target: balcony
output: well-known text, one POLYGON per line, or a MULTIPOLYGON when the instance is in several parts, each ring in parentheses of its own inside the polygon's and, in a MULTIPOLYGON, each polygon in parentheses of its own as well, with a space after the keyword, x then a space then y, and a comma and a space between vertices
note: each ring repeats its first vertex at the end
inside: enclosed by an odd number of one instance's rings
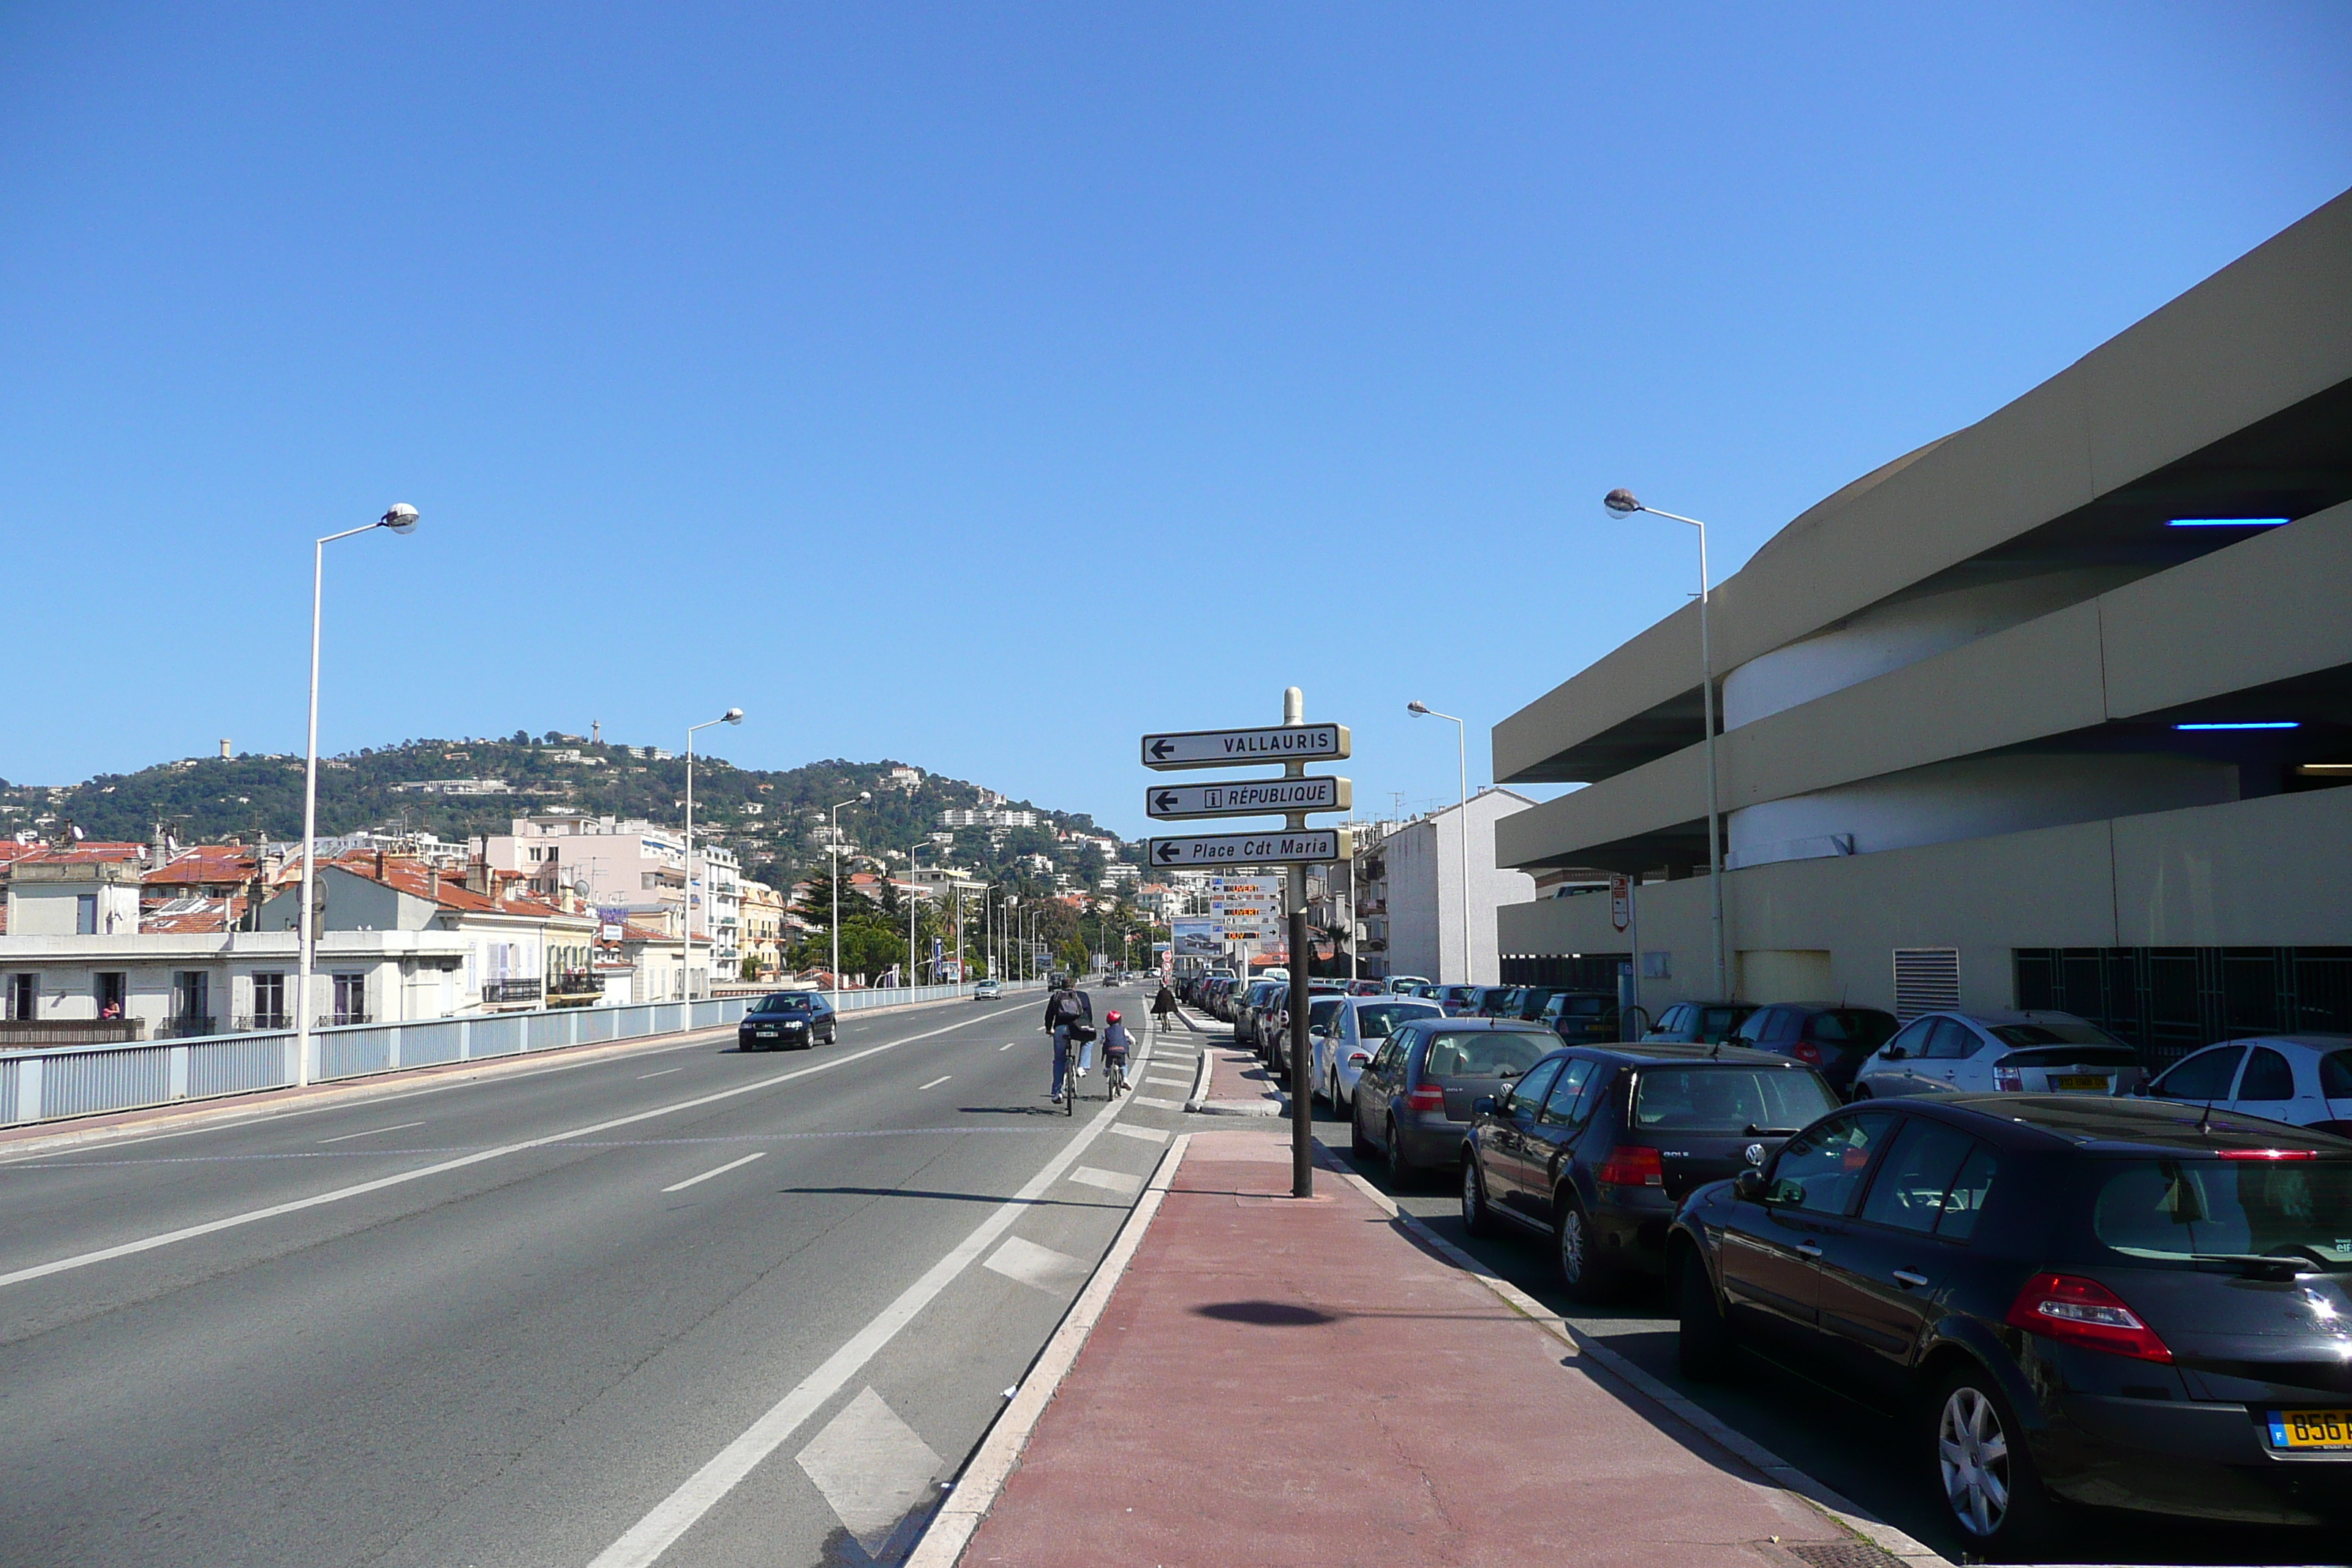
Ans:
POLYGON ((258 1012, 254 1014, 236 1016, 232 1022, 231 1033, 246 1033, 279 1031, 292 1027, 291 1016, 281 1009, 258 1012))
POLYGON ((509 980, 487 981, 481 987, 481 1000, 486 1005, 507 1005, 534 1003, 540 1000, 542 993, 542 983, 538 979, 521 980, 509 980))
POLYGON ((550 997, 590 995, 602 994, 602 982, 592 970, 561 971, 551 975, 548 983, 550 997))
POLYGON ((166 1019, 157 1029, 155 1037, 162 1039, 177 1039, 205 1037, 219 1033, 222 1021, 210 1016, 187 1015, 166 1019))

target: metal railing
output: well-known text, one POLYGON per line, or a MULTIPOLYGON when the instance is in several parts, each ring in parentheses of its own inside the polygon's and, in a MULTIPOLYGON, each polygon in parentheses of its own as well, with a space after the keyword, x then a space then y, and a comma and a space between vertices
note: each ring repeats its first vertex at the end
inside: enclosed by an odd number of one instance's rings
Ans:
MULTIPOLYGON (((278 1028, 212 1037, 42 1048, 0 1047, 0 1125, 30 1123, 289 1087, 296 1082, 297 1034, 278 1028)), ((739 1021, 754 996, 551 1009, 395 1023, 329 1026, 313 1031, 310 1079, 320 1082, 721 1026, 739 1021)), ((971 996, 969 984, 842 992, 840 1011, 863 1011, 971 996)), ((1004 992, 1043 991, 1043 982, 1005 983, 1004 992)))
POLYGON ((480 991, 481 1001, 487 1005, 540 1000, 541 994, 541 982, 536 979, 523 980, 501 980, 484 982, 480 991))

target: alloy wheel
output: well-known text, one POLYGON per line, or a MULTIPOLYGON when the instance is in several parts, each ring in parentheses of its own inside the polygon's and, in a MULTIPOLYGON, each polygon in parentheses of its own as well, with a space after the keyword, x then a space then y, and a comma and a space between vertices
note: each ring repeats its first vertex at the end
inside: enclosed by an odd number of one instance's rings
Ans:
POLYGON ((1557 1229, 1559 1268, 1563 1280, 1572 1289, 1584 1283, 1590 1262, 1589 1254, 1590 1241, 1583 1214, 1572 1203, 1563 1209, 1557 1229))
POLYGON ((2011 1468, 2008 1438, 1992 1401, 1980 1390, 1963 1383, 1948 1394, 1939 1418, 1937 1437, 1938 1467, 1947 1499, 1964 1531, 1981 1540, 1998 1532, 2009 1510, 2011 1500, 2011 1468))

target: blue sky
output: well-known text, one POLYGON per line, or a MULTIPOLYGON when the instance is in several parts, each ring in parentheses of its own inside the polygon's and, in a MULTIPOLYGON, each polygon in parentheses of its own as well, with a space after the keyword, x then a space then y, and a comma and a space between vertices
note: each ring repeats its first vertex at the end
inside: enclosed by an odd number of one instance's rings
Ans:
POLYGON ((556 727, 676 747, 684 725, 739 703, 751 717, 721 748, 746 765, 891 756, 1140 829, 1139 731, 1271 720, 1286 683, 1355 731, 1359 804, 1453 796, 1452 727, 1405 717, 1410 698, 1469 718, 1475 784, 1491 724, 1681 602, 1695 574, 1686 529, 1608 521, 1597 498, 1614 484, 1711 521, 1725 574, 1805 505, 1881 462, 1991 410, 2352 184, 2352 8, 2047 4, 1969 6, 194 6, 113 4, 0 10, 0 537, 8 542, 14 710, 0 736, 0 777, 49 784, 212 750, 299 751, 310 539, 411 500, 425 527, 331 546, 323 747, 556 727))

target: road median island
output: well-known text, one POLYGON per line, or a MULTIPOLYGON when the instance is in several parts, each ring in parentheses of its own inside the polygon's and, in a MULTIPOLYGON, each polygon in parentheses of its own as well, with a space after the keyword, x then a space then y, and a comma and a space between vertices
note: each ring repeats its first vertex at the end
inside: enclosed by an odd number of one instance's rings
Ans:
POLYGON ((972 1463, 910 1564, 992 1565, 1412 1563, 1543 1563, 1592 1560, 1778 1565, 1884 1555, 1830 1511, 1579 1353, 1479 1279, 1392 1223, 1393 1210, 1334 1170, 1319 1172, 1316 1199, 1290 1199, 1288 1141, 1280 1129, 1241 1123, 1192 1133, 1152 1184, 1165 1194, 1120 1241, 1127 1254, 1045 1389, 1033 1379, 972 1463))
POLYGON ((1246 1049, 1230 1042, 1207 1044, 1202 1050, 1194 1087, 1183 1108, 1191 1113, 1222 1116, 1279 1117, 1286 1111, 1286 1099, 1276 1089, 1266 1068, 1246 1049))

